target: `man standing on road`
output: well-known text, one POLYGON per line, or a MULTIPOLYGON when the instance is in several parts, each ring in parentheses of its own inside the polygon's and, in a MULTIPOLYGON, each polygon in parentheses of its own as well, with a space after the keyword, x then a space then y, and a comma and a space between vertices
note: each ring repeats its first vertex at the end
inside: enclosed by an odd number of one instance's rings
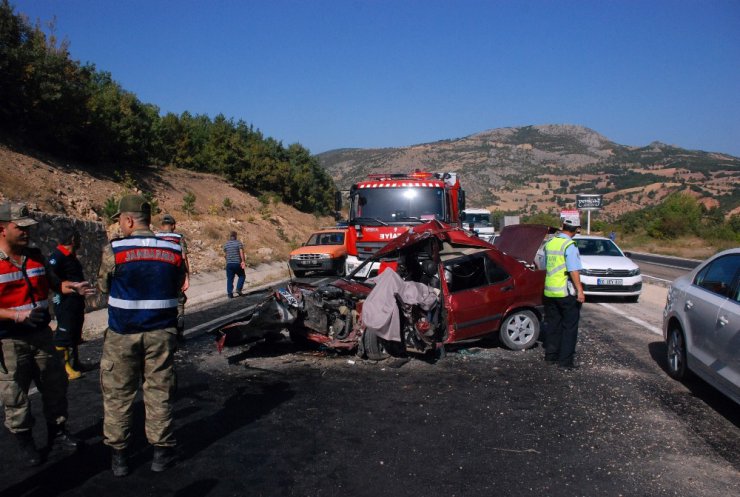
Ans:
POLYGON ((223 245, 226 261, 226 275, 227 279, 226 286, 228 299, 233 297, 233 285, 234 277, 238 275, 236 290, 238 295, 242 295, 242 291, 245 280, 245 275, 246 261, 242 242, 238 240, 236 231, 232 231, 228 241, 223 245))
POLYGON ((579 273, 582 268, 579 251, 572 239, 580 225, 578 219, 564 219, 561 231, 544 246, 546 274, 543 303, 545 308, 545 316, 546 326, 544 340, 546 361, 558 364, 561 368, 572 369, 577 368, 574 359, 577 340, 581 304, 586 301, 579 273))
POLYGON ((160 230, 155 234, 158 238, 177 243, 182 247, 182 255, 185 268, 185 280, 179 293, 178 300, 177 333, 178 339, 182 340, 184 332, 184 310, 187 299, 186 293, 189 287, 189 278, 190 268, 187 253, 187 245, 183 234, 176 232, 176 222, 174 217, 169 214, 165 214, 162 218, 160 225, 160 230))
POLYGON ((174 365, 174 354, 176 349, 178 296, 185 280, 185 267, 180 244, 157 238, 149 228, 151 217, 151 205, 140 195, 127 195, 122 198, 114 218, 118 219, 122 238, 112 240, 104 249, 98 281, 101 290, 108 294, 109 326, 105 333, 100 367, 104 412, 104 443, 112 448, 112 471, 115 476, 126 476, 129 472, 127 449, 130 442, 133 413, 132 406, 141 383, 145 410, 145 429, 147 440, 155 448, 151 470, 157 472, 164 471, 175 460, 172 405, 176 384, 174 365))
POLYGON ((53 346, 48 305, 48 293, 50 288, 65 294, 76 293, 84 296, 93 292, 88 282, 59 281, 48 268, 45 260, 38 249, 29 247, 29 229, 38 222, 31 218, 25 205, 6 202, 0 204, 0 398, 5 410, 5 425, 18 442, 19 456, 29 467, 41 464, 41 457, 35 446, 32 434, 33 419, 31 414, 29 391, 32 380, 37 386, 42 398, 47 426, 48 449, 55 444, 74 450, 80 446, 80 442, 67 431, 65 423, 68 415, 66 397, 68 381, 60 359, 53 346))
MULTIPOLYGON (((67 376, 70 381, 81 377, 78 353, 78 348, 81 338, 85 314, 85 297, 75 294, 65 295, 61 293, 54 293, 54 309, 57 320, 57 328, 54 334, 54 344, 57 351, 62 355, 67 376)), ((49 267, 60 281, 85 282, 82 265, 76 255, 80 240, 80 235, 73 227, 63 228, 59 241, 59 245, 53 250, 49 260, 49 267)))

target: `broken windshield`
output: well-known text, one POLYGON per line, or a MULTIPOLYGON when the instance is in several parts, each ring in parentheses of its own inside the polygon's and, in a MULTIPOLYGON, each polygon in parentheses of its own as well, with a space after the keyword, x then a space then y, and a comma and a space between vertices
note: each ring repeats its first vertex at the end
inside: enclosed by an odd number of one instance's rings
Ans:
POLYGON ((421 188, 380 188, 364 189, 355 193, 352 198, 350 215, 351 223, 357 220, 368 218, 390 224, 414 224, 427 222, 434 219, 440 220, 444 219, 444 190, 440 188, 419 187, 421 188))

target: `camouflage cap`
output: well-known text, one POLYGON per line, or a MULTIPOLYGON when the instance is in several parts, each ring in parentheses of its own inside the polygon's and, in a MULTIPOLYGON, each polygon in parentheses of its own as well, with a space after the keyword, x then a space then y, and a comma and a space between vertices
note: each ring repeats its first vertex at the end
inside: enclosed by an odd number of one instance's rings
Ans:
POLYGON ((38 223, 35 219, 31 218, 29 211, 26 205, 21 203, 2 202, 0 205, 0 222, 12 222, 21 227, 26 227, 34 225, 38 223))
POLYGON ((126 195, 119 201, 118 210, 112 217, 112 219, 117 219, 123 212, 134 213, 142 213, 151 216, 151 206, 147 200, 141 195, 126 195))
POLYGON ((176 223, 175 219, 172 215, 168 214, 164 214, 166 215, 163 215, 161 220, 161 224, 175 225, 176 223))

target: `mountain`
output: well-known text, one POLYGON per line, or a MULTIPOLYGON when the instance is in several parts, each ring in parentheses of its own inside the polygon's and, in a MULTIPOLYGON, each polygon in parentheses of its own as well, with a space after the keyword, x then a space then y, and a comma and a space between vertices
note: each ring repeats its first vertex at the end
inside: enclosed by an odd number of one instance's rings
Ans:
POLYGON ((740 158, 725 154, 691 150, 656 142, 643 147, 621 145, 588 128, 575 125, 540 125, 487 130, 466 137, 398 148, 366 149, 338 149, 319 154, 318 159, 340 188, 347 189, 351 184, 372 173, 407 172, 417 169, 432 171, 453 171, 458 173, 467 195, 468 205, 522 213, 545 211, 557 212, 562 208, 573 207, 577 193, 600 193, 604 195, 604 217, 609 218, 656 203, 672 192, 685 191, 695 196, 709 208, 716 207, 727 215, 740 213, 740 158))

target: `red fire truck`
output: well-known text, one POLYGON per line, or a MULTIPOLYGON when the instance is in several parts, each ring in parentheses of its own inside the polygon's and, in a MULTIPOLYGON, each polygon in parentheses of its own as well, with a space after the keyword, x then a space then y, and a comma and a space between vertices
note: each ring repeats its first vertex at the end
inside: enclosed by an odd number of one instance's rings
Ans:
MULTIPOLYGON (((462 211, 465 207, 465 192, 461 187, 456 172, 434 173, 417 170, 411 173, 374 174, 352 186, 349 195, 349 216, 346 240, 347 251, 346 270, 348 275, 383 246, 415 225, 422 224, 434 219, 460 227, 462 211)), ((377 273, 379 262, 363 266, 354 276, 360 277, 372 277, 377 273)))

